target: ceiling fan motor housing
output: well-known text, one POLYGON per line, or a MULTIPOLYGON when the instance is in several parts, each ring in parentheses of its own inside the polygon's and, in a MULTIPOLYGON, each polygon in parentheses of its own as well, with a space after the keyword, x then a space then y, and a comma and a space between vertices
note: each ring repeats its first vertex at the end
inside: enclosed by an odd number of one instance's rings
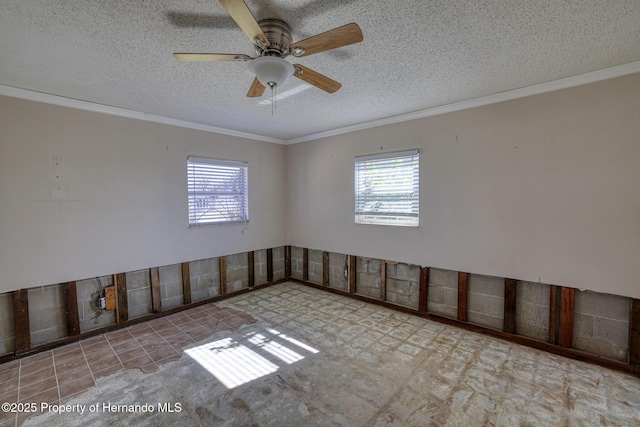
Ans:
POLYGON ((259 20, 259 25, 265 35, 271 44, 265 48, 256 47, 257 53, 261 56, 268 56, 285 57, 289 55, 289 47, 292 42, 290 26, 284 21, 277 19, 265 19, 260 21, 259 20))

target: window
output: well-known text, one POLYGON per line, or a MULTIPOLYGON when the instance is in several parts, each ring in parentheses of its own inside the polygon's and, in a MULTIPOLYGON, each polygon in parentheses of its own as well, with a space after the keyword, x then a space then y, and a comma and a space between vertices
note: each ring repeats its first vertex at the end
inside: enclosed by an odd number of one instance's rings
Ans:
POLYGON ((355 223, 405 226, 419 226, 419 155, 418 150, 406 151, 359 157, 355 157, 355 223))
POLYGON ((231 161, 189 157, 187 161, 188 200, 189 212, 189 227, 206 224, 216 224, 248 221, 247 172, 247 163, 231 161))

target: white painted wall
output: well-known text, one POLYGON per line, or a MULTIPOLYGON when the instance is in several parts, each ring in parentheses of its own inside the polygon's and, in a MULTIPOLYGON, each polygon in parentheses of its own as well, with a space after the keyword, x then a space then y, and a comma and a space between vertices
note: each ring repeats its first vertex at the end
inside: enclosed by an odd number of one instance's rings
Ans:
POLYGON ((288 242, 293 245, 413 263, 461 271, 555 284, 640 298, 640 73, 611 80, 448 114, 336 136, 288 147, 288 242), (416 148, 421 149, 420 186, 420 227, 416 229, 354 224, 353 156, 416 148))
POLYGON ((86 278, 282 245, 286 236, 285 203, 285 146, 89 112, 0 96, 0 292, 86 278), (250 221, 245 231, 242 225, 213 226, 188 229, 186 181, 186 158, 190 155, 249 161, 249 199, 250 221), (54 178, 53 157, 62 158, 61 178, 54 178), (64 188, 59 192, 51 189, 64 188))

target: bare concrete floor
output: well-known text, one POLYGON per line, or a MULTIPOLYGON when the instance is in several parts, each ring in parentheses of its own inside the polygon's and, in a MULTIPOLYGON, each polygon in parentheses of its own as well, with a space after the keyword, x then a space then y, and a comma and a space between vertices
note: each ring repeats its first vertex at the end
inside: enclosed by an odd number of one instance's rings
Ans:
POLYGON ((220 332, 186 348, 180 359, 161 365, 156 372, 144 373, 137 369, 129 369, 98 380, 93 387, 65 402, 73 412, 58 414, 51 412, 27 419, 24 425, 64 425, 289 426, 479 426, 486 425, 507 426, 640 425, 640 380, 634 377, 411 316, 292 283, 285 283, 226 300, 216 305, 251 313, 258 321, 233 332, 220 332))

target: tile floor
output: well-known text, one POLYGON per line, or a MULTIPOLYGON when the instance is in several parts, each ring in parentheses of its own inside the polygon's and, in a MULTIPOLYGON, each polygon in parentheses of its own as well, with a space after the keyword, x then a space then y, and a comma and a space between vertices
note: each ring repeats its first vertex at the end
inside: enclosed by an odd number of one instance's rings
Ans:
MULTIPOLYGON (((0 402, 45 402, 51 404, 65 403, 78 394, 92 387, 103 378, 128 369, 138 369, 144 373, 154 372, 163 364, 181 358, 183 348, 221 331, 233 331, 246 324, 256 322, 253 317, 240 311, 210 304, 143 323, 124 329, 111 332, 8 363, 0 365, 0 402)), ((31 414, 27 413, 20 414, 0 412, 0 426, 20 424, 31 414)))
POLYGON ((640 425, 640 378, 564 358, 293 283, 285 283, 211 304, 0 366, 0 395, 5 401, 58 402, 74 405, 64 414, 47 411, 38 416, 3 414, 0 425, 64 425, 289 426, 329 425, 334 426, 541 426, 640 425), (143 404, 151 404, 156 410, 144 410, 143 404), (108 405, 90 410, 92 404, 108 405))

